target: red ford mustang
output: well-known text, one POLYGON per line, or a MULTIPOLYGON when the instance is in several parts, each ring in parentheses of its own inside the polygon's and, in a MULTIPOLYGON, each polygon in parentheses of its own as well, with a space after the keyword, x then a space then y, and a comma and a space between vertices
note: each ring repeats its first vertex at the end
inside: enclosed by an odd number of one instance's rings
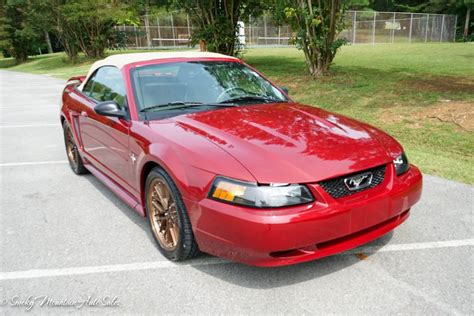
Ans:
POLYGON ((63 126, 67 155, 72 169, 76 174, 93 173, 140 215, 147 216, 159 249, 167 258, 177 261, 193 257, 200 251, 257 266, 273 266, 293 264, 326 256, 352 248, 375 239, 390 231, 407 219, 410 209, 420 198, 423 178, 416 167, 409 164, 400 144, 382 131, 361 122, 317 108, 296 103, 289 98, 285 90, 274 85, 255 70, 238 59, 218 54, 185 52, 181 53, 152 53, 115 55, 95 63, 86 77, 71 78, 63 93, 60 117, 63 126))

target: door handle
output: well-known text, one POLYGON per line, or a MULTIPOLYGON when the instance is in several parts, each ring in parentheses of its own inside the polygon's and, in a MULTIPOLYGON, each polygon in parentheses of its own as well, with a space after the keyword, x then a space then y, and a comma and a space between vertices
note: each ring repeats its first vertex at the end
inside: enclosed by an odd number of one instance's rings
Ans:
POLYGON ((86 111, 82 111, 81 114, 81 116, 86 117, 88 117, 88 113, 86 111))

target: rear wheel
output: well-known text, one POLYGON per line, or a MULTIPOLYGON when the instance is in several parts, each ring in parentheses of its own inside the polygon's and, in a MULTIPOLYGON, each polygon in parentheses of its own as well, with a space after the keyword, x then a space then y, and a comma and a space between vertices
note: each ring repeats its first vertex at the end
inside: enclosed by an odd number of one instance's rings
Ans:
POLYGON ((161 253, 169 259, 175 261, 185 260, 196 256, 199 252, 192 230, 191 224, 186 210, 180 194, 175 184, 166 172, 159 167, 155 167, 149 174, 146 181, 145 191, 146 203, 146 209, 151 230, 155 240, 161 253))
POLYGON ((71 130, 66 121, 64 121, 63 124, 64 137, 67 156, 68 158, 69 164, 74 173, 79 174, 77 175, 85 174, 89 171, 84 167, 83 162, 81 158, 71 130))

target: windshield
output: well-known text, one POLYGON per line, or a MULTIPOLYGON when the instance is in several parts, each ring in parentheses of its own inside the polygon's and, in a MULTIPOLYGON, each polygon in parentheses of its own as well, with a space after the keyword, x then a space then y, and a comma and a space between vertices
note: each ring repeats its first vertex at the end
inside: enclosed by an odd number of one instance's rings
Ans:
POLYGON ((288 101, 287 97, 278 89, 250 68, 238 62, 204 61, 198 62, 182 62, 158 64, 134 68, 131 72, 137 105, 140 112, 163 112, 176 109, 177 104, 183 108, 187 105, 192 106, 194 112, 198 106, 205 110, 209 110, 211 105, 215 105, 213 109, 221 108, 216 105, 231 104, 237 105, 288 101))

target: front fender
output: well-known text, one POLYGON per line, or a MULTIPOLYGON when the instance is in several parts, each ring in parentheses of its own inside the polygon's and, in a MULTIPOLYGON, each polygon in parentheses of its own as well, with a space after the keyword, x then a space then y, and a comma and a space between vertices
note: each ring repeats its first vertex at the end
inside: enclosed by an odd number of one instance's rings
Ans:
POLYGON ((202 136, 185 129, 173 123, 147 124, 134 122, 131 128, 130 147, 131 152, 137 159, 134 167, 135 185, 141 193, 141 204, 144 205, 144 186, 148 172, 157 165, 163 168, 175 182, 184 199, 194 201, 200 201, 206 196, 213 179, 217 174, 246 181, 255 181, 252 175, 233 157, 221 148, 202 136))

